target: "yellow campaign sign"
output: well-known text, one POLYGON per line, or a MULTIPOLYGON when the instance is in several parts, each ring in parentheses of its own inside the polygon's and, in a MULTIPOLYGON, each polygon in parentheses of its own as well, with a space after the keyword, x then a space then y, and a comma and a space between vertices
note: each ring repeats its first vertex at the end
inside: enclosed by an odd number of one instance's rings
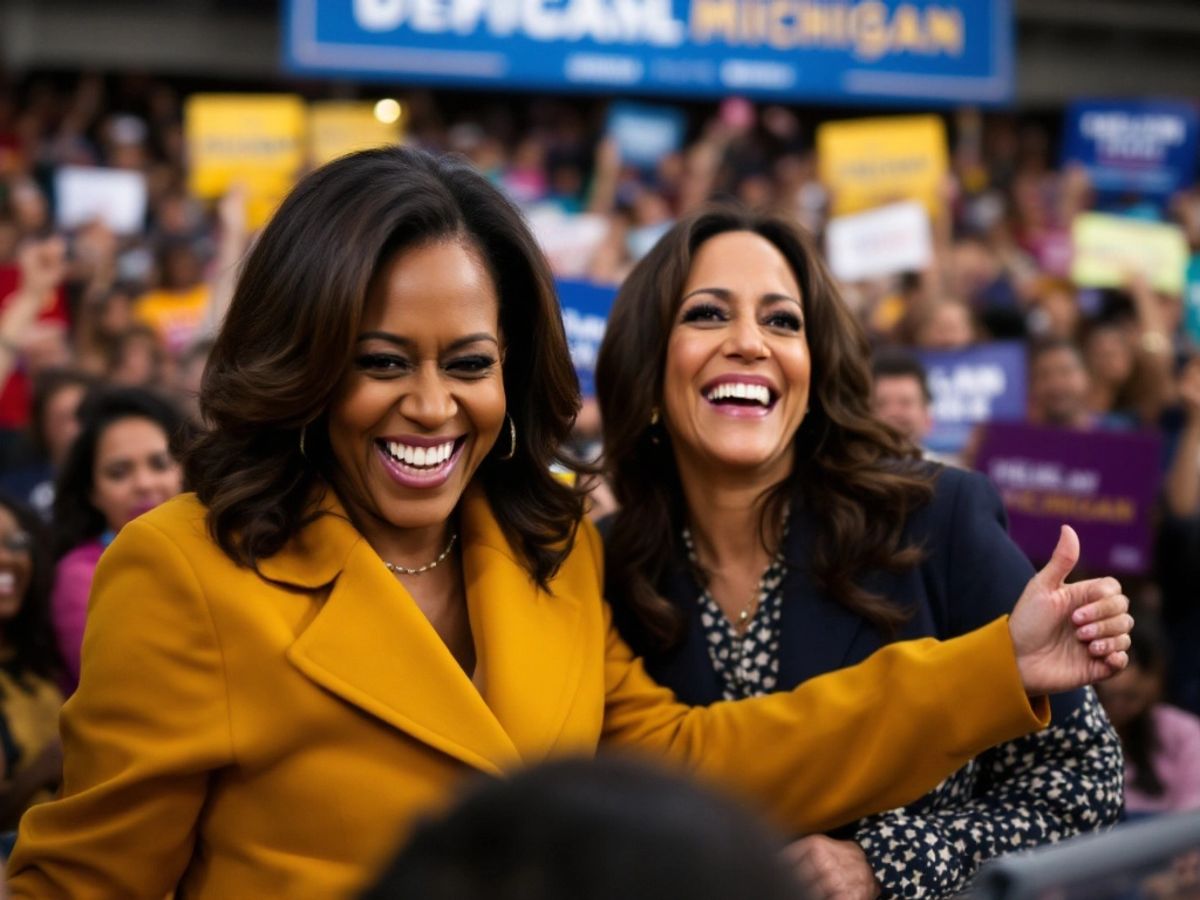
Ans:
POLYGON ((248 194, 247 207, 250 227, 257 227, 263 224, 303 170, 307 125, 307 111, 303 100, 296 95, 198 94, 190 97, 185 104, 185 132, 189 157, 189 188, 197 196, 208 199, 220 197, 236 184, 243 185, 248 194))
POLYGON ((317 167, 350 152, 398 143, 402 139, 399 121, 386 123, 377 118, 374 104, 367 102, 325 101, 312 103, 309 110, 309 152, 311 163, 317 167))
POLYGON ((842 215, 906 200, 915 200, 924 204, 931 214, 937 214, 940 205, 938 198, 948 167, 947 141, 943 122, 937 116, 911 116, 866 119, 824 123, 817 130, 818 176, 832 194, 833 215, 842 215))
POLYGON ((1077 285, 1085 287, 1123 287, 1133 274, 1142 274, 1155 289, 1174 294, 1183 293, 1189 260, 1188 245, 1184 232, 1179 226, 1099 213, 1088 213, 1077 216, 1072 224, 1073 262, 1071 276, 1077 285))

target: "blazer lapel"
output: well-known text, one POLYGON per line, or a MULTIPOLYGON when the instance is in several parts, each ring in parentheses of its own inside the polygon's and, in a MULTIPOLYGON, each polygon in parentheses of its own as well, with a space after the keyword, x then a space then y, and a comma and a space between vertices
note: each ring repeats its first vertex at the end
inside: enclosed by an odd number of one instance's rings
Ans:
POLYGON ((413 600, 347 518, 334 499, 325 503, 326 515, 305 530, 296 546, 319 547, 320 561, 311 556, 304 563, 288 559, 288 550, 259 566, 265 576, 283 583, 298 577, 315 582, 323 575, 332 575, 332 586, 322 608, 288 650, 287 657, 304 675, 333 694, 431 746, 481 770, 496 773, 511 767, 519 759, 514 745, 473 684, 413 600))
POLYGON ((543 758, 554 749, 578 689, 584 664, 580 647, 583 597, 600 595, 594 572, 585 566, 566 567, 551 583, 552 594, 540 589, 508 543, 482 492, 474 489, 463 500, 460 524, 463 541, 463 562, 469 611, 480 670, 475 674, 488 705, 528 764, 543 758))
POLYGON ((850 660, 851 651, 866 622, 818 589, 813 582, 809 560, 816 531, 810 518, 803 510, 794 510, 790 519, 786 545, 789 570, 782 585, 783 599, 780 653, 780 680, 783 685, 794 685, 820 674, 845 667, 850 660))

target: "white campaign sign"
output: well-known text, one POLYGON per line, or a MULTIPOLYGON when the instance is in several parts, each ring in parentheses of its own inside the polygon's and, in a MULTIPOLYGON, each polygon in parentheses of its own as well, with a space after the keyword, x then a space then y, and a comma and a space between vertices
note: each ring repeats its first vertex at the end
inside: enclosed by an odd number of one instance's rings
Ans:
POLYGON ((69 231, 100 219, 117 234, 130 234, 140 232, 144 226, 147 200, 146 177, 140 172, 102 168, 68 166, 58 169, 55 178, 56 215, 58 227, 69 231))
POLYGON ((834 218, 829 223, 826 234, 826 249, 828 262, 835 276, 841 281, 853 282, 905 272, 923 270, 932 260, 932 237, 929 217, 923 206, 915 202, 904 202, 877 208, 866 212, 834 218))

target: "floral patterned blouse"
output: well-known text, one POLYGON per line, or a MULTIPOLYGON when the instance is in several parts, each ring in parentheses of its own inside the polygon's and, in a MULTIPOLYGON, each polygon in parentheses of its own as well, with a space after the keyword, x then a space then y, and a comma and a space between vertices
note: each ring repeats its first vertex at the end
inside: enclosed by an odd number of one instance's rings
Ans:
MULTIPOLYGON (((950 898, 966 888, 981 863, 1007 852, 1050 843, 1112 823, 1122 804, 1121 747, 1094 693, 1089 687, 1084 704, 1042 732, 1002 744, 977 757, 912 806, 868 817, 857 824, 853 836, 863 849, 881 887, 881 898, 950 898)), ((778 555, 764 571, 748 626, 739 632, 705 588, 697 598, 710 660, 721 682, 724 699, 735 700, 769 693, 779 688, 779 629, 783 600, 780 588, 788 567, 778 555)), ((684 545, 695 564, 690 534, 684 531, 684 545)))

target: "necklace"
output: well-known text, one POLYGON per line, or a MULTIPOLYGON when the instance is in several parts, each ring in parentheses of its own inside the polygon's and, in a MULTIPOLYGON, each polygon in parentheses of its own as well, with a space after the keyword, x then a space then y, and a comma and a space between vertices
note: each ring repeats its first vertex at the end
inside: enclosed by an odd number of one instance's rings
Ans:
POLYGON ((451 536, 444 550, 431 562, 419 567, 412 568, 384 561, 385 567, 394 574, 413 575, 418 575, 433 569, 446 559, 453 547, 457 539, 456 531, 451 536))
MULTIPOLYGON (((731 623, 736 633, 740 635, 746 632, 758 608, 762 598, 762 581, 756 586, 751 598, 737 614, 731 623)), ((692 536, 689 528, 685 526, 682 535, 687 553, 692 564, 698 567, 699 563, 692 536)))

